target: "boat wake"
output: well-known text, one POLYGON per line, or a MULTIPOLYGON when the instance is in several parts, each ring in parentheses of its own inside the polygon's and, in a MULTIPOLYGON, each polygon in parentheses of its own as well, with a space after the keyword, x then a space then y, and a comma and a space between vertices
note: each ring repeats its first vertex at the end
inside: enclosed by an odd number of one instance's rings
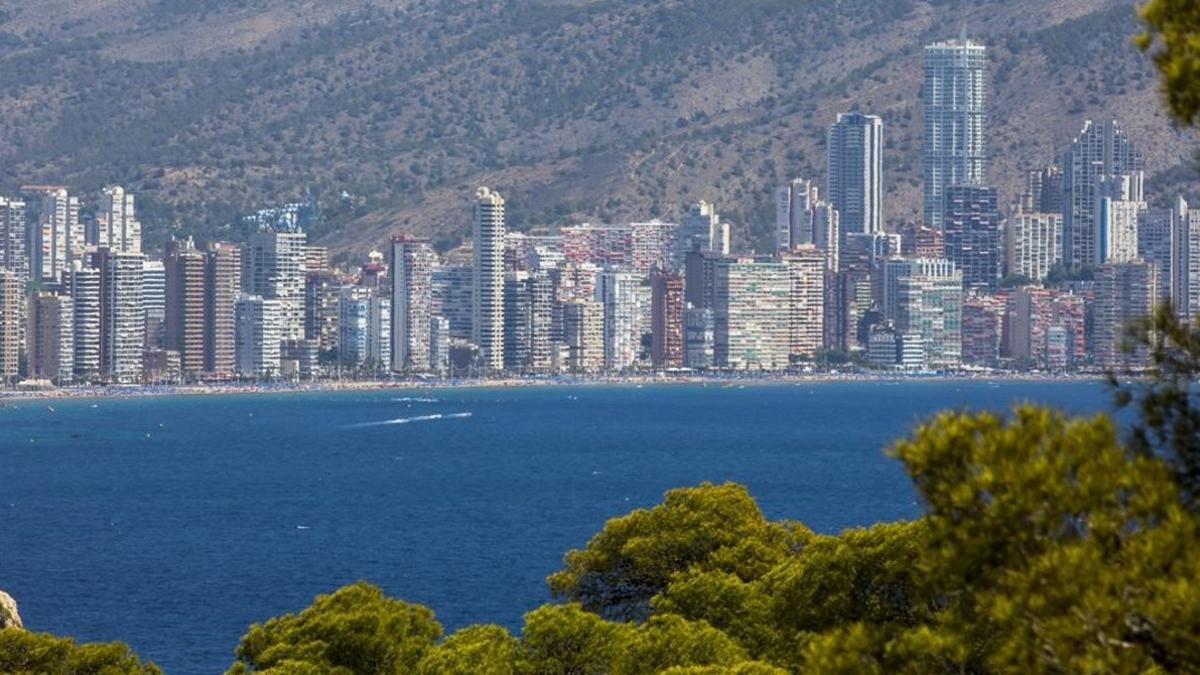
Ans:
POLYGON ((441 401, 435 398, 415 397, 403 397, 399 398, 392 398, 391 401, 401 403, 438 403, 441 401))
POLYGON ((370 422, 353 425, 349 428, 366 428, 384 426, 389 426, 441 420, 458 419, 463 419, 471 417, 473 413, 467 412, 462 413, 442 414, 435 414, 401 418, 376 422, 370 422))

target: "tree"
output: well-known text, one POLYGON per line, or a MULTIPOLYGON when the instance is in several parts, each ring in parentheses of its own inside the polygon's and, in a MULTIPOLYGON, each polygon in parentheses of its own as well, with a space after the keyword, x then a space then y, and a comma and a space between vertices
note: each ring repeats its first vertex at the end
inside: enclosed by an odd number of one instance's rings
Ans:
POLYGON ((236 674, 252 672, 327 673, 346 675, 400 674, 413 672, 424 654, 442 634, 442 629, 429 608, 388 598, 376 587, 363 581, 342 588, 331 594, 317 596, 313 604, 299 613, 282 616, 251 627, 237 647, 238 660, 228 672, 236 674))
POLYGON ((128 646, 120 642, 89 644, 78 644, 73 640, 42 633, 27 632, 17 628, 0 629, 0 672, 12 675, 161 675, 161 671, 154 664, 141 662, 128 646))
POLYGON ((1192 0, 1151 0, 1139 10, 1147 31, 1138 38, 1139 46, 1145 51, 1152 52, 1152 57, 1163 79, 1163 86, 1170 112, 1179 121, 1190 126, 1195 125, 1200 117, 1200 6, 1192 0))
POLYGON ((808 529, 793 523, 770 523, 743 486, 728 483, 720 486, 707 483, 697 487, 668 491, 664 503, 651 509, 639 509, 626 516, 610 520, 583 550, 570 551, 565 558, 565 569, 550 576, 548 582, 555 595, 580 603, 585 608, 611 618, 645 618, 651 598, 665 589, 673 574, 695 568, 724 570, 747 580, 761 575, 786 556, 794 552, 812 535, 808 529))
POLYGON ((502 627, 493 625, 482 625, 468 627, 453 634, 440 644, 430 649, 421 661, 417 670, 419 675, 513 675, 526 672, 527 666, 523 656, 521 643, 502 627))
POLYGON ((1119 407, 1133 407, 1137 414, 1129 429, 1128 443, 1133 450, 1144 455, 1161 457, 1170 463, 1186 502, 1194 509, 1200 508, 1200 403, 1193 385, 1200 376, 1200 315, 1189 323, 1178 318, 1172 305, 1168 302, 1157 307, 1152 315, 1134 322, 1129 328, 1124 348, 1131 353, 1138 352, 1148 354, 1152 368, 1148 373, 1140 373, 1122 380, 1119 373, 1108 373, 1108 379, 1119 407))

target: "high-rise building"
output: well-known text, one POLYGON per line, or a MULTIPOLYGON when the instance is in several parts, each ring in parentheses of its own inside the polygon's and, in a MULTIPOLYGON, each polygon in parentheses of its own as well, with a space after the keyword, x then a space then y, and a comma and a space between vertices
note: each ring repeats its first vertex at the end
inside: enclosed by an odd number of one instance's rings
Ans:
POLYGON ((903 334, 913 333, 919 335, 926 355, 925 366, 932 368, 956 368, 961 364, 962 344, 962 310, 963 288, 962 273, 950 261, 922 259, 908 260, 888 260, 885 266, 885 311, 894 322, 897 331, 903 334))
POLYGON ((449 352, 450 348, 450 332, 448 319, 442 316, 431 316, 429 339, 430 343, 430 371, 436 375, 443 376, 449 374, 450 362, 449 352))
POLYGON ((782 260, 786 267, 789 279, 789 297, 786 311, 788 334, 788 355, 790 359, 811 358, 825 345, 825 284, 826 276, 824 251, 812 245, 801 245, 784 254, 782 260))
POLYGON ((1062 159, 1062 207, 1064 218, 1064 261, 1068 266, 1075 267, 1092 264, 1098 260, 1096 233, 1096 210, 1101 182, 1106 177, 1127 175, 1144 170, 1144 158, 1115 120, 1098 125, 1087 119, 1082 130, 1062 159))
POLYGON ((280 303, 277 299, 266 299, 259 295, 239 294, 235 306, 235 353, 236 369, 240 376, 257 379, 266 379, 280 376, 282 335, 280 303))
POLYGON ((181 373, 185 376, 194 376, 205 371, 206 334, 207 255, 196 249, 192 241, 188 240, 170 242, 164 264, 166 273, 165 324, 165 348, 179 353, 181 373))
POLYGON ((995 288, 1000 281, 1002 256, 1001 243, 1001 225, 995 188, 982 186, 954 186, 945 187, 945 209, 943 215, 943 230, 945 234, 945 255, 962 273, 964 286, 995 288))
POLYGON ((47 379, 61 386, 72 381, 74 370, 74 307, 72 299, 68 296, 40 291, 31 296, 29 302, 27 338, 29 371, 32 378, 47 379))
POLYGON ((22 352, 22 337, 24 332, 21 324, 24 313, 21 306, 24 301, 24 288, 17 273, 12 270, 0 268, 0 384, 14 384, 19 376, 20 360, 22 352))
POLYGON ((139 253, 128 253, 102 248, 92 255, 93 266, 101 271, 100 283, 101 315, 100 338, 100 365, 102 374, 111 381, 126 384, 141 382, 145 347, 145 322, 143 269, 144 257, 139 253))
POLYGON ((1063 214, 1063 173, 1061 168, 1055 164, 1040 169, 1032 170, 1027 173, 1026 191, 1022 196, 1019 206, 1021 211, 1031 213, 1054 214, 1063 214))
POLYGON ((307 272, 320 271, 329 269, 329 255, 328 248, 323 246, 307 245, 305 251, 305 267, 307 272))
POLYGON ((502 372, 504 365, 504 299, 505 201, 499 194, 481 186, 476 194, 473 217, 474 262, 473 285, 472 342, 479 347, 484 370, 488 373, 502 372))
POLYGON ((1165 300, 1171 297, 1173 267, 1172 239, 1175 220, 1174 209, 1147 209, 1140 210, 1136 236, 1138 258, 1156 264, 1159 275, 1156 284, 1159 300, 1165 300))
POLYGON ((1105 368, 1134 367, 1148 365, 1148 354, 1143 350, 1127 355, 1122 348, 1126 329, 1130 322, 1149 315, 1153 310, 1157 295, 1157 285, 1158 272, 1154 264, 1140 260, 1126 262, 1108 263, 1098 267, 1095 274, 1096 296, 1094 315, 1094 354, 1097 365, 1105 368))
POLYGON ((679 368, 684 366, 684 279, 682 275, 670 271, 656 270, 651 274, 652 296, 651 303, 652 362, 655 368, 679 368))
POLYGON ((604 306, 598 302, 583 300, 572 300, 563 304, 564 338, 568 353, 567 367, 570 371, 578 373, 592 373, 600 371, 604 367, 605 353, 604 326, 604 306))
POLYGON ((74 372, 77 380, 93 380, 99 378, 101 373, 102 273, 99 268, 78 266, 67 275, 69 291, 73 306, 74 324, 74 372))
POLYGON ((1102 264, 1108 262, 1125 262, 1138 258, 1138 233, 1141 214, 1146 208, 1143 196, 1143 175, 1140 170, 1129 174, 1102 177, 1097 181, 1096 195, 1097 203, 1094 211, 1095 227, 1093 238, 1096 256, 1094 264, 1102 264))
POLYGON ((789 366, 790 340, 789 310, 792 292, 791 272, 786 264, 777 262, 760 262, 746 259, 736 260, 726 259, 717 264, 714 299, 715 366, 723 368, 738 369, 780 369, 789 366))
POLYGON ((57 188, 46 192, 43 196, 39 223, 32 229, 31 246, 31 276, 46 283, 58 283, 62 275, 72 269, 73 263, 81 261, 85 245, 84 228, 79 219, 79 198, 70 195, 65 188, 57 188))
POLYGON ((711 252, 723 255, 729 255, 731 244, 730 227, 728 223, 723 224, 715 205, 702 200, 692 204, 682 218, 679 237, 680 251, 678 259, 684 259, 689 252, 711 252))
POLYGON ((206 247, 205 286, 205 337, 204 370, 212 375, 227 376, 236 371, 236 304, 240 289, 242 261, 242 249, 236 245, 224 242, 212 242, 206 247))
POLYGON ((828 267, 836 271, 839 246, 842 239, 839 212, 831 202, 821 200, 818 188, 809 180, 798 179, 776 190, 776 235, 778 251, 786 251, 797 246, 815 244, 829 254, 828 267))
POLYGON ((969 40, 963 39, 936 43, 925 47, 923 96, 924 106, 924 219, 926 224, 942 228, 945 203, 945 191, 952 186, 982 186, 987 180, 987 136, 986 132, 988 72, 986 48, 981 44, 969 40))
POLYGON ((1007 273, 1034 281, 1042 281, 1052 268, 1062 263, 1062 216, 1058 213, 1047 213, 1018 211, 1006 221, 1005 252, 1007 273))
POLYGON ((1177 197, 1173 211, 1173 240, 1170 295, 1178 316, 1187 320, 1200 313, 1200 211, 1191 210, 1187 202, 1181 197, 1177 197))
POLYGON ((879 116, 856 113, 840 114, 828 134, 828 168, 826 197, 839 214, 841 232, 870 233, 882 231, 882 120, 879 116))
POLYGON ((603 310, 604 365, 607 371, 618 372, 631 368, 637 360, 641 336, 637 328, 637 317, 640 306, 637 292, 639 281, 631 272, 607 269, 597 277, 596 300, 601 303, 603 310))
POLYGON ((23 286, 30 280, 30 262, 26 245, 27 235, 25 204, 22 200, 0 197, 0 267, 14 271, 23 286))
POLYGON ((999 363, 1005 311, 1005 300, 998 295, 974 294, 962 300, 962 362, 967 365, 990 368, 996 367, 999 363))
POLYGON ((303 339, 305 326, 304 305, 307 254, 306 235, 303 231, 291 229, 268 229, 259 230, 251 234, 245 266, 246 278, 242 286, 252 295, 258 295, 267 300, 278 300, 280 328, 283 332, 283 339, 303 339))
POLYGON ((339 330, 340 311, 338 305, 344 284, 338 273, 327 270, 306 273, 305 305, 305 330, 306 340, 317 342, 319 353, 332 354, 339 350, 339 330))
POLYGON ((432 275, 432 285, 433 291, 432 314, 444 316, 449 322, 450 337, 466 340, 472 339, 473 313, 474 274, 471 266, 446 265, 434 268, 432 275))
POLYGON ((390 251, 391 297, 391 332, 392 354, 390 360, 393 369, 398 372, 427 372, 430 366, 429 339, 430 322, 433 316, 433 296, 432 273, 437 260, 432 246, 428 241, 401 236, 392 238, 390 251))
POLYGON ((710 308, 701 309, 689 306, 684 311, 684 365, 688 368, 702 370, 714 367, 715 363, 715 347, 716 343, 714 311, 710 308))
POLYGON ((505 370, 517 372, 548 372, 553 364, 551 342, 554 308, 554 287, 550 274, 544 271, 533 272, 523 271, 508 272, 505 283, 505 370))
POLYGON ((145 310, 146 326, 146 343, 148 348, 156 348, 161 347, 165 340, 165 331, 167 292, 167 277, 165 263, 159 260, 144 260, 143 265, 143 302, 145 310))
POLYGON ((99 228, 98 246, 109 248, 117 252, 128 253, 142 253, 142 227, 136 216, 134 195, 119 186, 110 186, 102 190, 97 217, 97 224, 99 228))
POLYGON ((359 286, 343 287, 339 303, 339 345, 340 363, 346 368, 376 371, 386 371, 391 369, 392 337, 391 299, 379 297, 370 289, 359 286))
POLYGON ((1029 363, 1035 367, 1056 370, 1063 370, 1081 363, 1086 358, 1085 305, 1083 297, 1059 290, 1027 286, 1014 289, 1007 301, 1005 334, 1006 338, 1005 352, 1018 364, 1029 363))

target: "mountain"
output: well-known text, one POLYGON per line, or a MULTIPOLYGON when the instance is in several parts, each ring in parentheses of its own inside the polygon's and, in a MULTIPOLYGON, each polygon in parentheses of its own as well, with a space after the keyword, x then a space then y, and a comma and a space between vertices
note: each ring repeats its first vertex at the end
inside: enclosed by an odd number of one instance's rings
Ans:
POLYGON ((771 189, 793 176, 824 177, 824 132, 839 112, 856 109, 881 115, 885 123, 886 220, 893 224, 919 218, 922 45, 966 32, 989 45, 992 66, 991 173, 1006 203, 1016 198, 1024 171, 1050 162, 1089 117, 1120 119, 1146 154, 1152 189, 1159 195, 1195 189, 1195 135, 1173 128, 1161 107, 1154 70, 1129 40, 1139 27, 1128 0, 9 0, 0 8, 0 195, 24 183, 63 182, 89 191, 116 182, 138 191, 150 235, 160 240, 174 232, 237 238, 236 215, 312 193, 323 207, 323 221, 312 235, 338 252, 360 254, 399 230, 430 236, 448 248, 468 232, 472 189, 487 184, 506 194, 514 227, 675 216, 692 199, 714 200, 744 246, 765 245, 773 218, 771 189))

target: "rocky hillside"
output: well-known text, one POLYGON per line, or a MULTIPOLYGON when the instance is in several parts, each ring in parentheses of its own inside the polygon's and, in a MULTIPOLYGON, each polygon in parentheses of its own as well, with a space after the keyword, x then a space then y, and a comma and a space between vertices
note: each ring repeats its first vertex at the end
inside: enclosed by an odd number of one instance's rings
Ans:
POLYGON ((118 181, 140 191, 152 231, 160 238, 172 230, 237 237, 228 224, 237 213, 314 193, 325 210, 318 237, 339 251, 363 251, 399 229, 429 234, 448 246, 464 234, 473 186, 489 184, 508 194, 515 226, 676 215, 683 203, 702 197, 717 202, 746 244, 762 243, 770 227, 770 187, 794 175, 822 176, 825 129, 838 112, 858 107, 886 118, 887 221, 897 223, 919 216, 921 45, 967 30, 993 47, 993 179, 1011 199, 1024 169, 1049 162, 1088 117, 1121 119, 1146 152, 1154 187, 1161 192, 1194 188, 1195 138, 1173 129, 1159 107, 1153 70, 1129 42, 1137 27, 1131 0, 341 0, 8 0, 0 6, 0 193, 26 182, 62 181, 90 189, 118 181))

